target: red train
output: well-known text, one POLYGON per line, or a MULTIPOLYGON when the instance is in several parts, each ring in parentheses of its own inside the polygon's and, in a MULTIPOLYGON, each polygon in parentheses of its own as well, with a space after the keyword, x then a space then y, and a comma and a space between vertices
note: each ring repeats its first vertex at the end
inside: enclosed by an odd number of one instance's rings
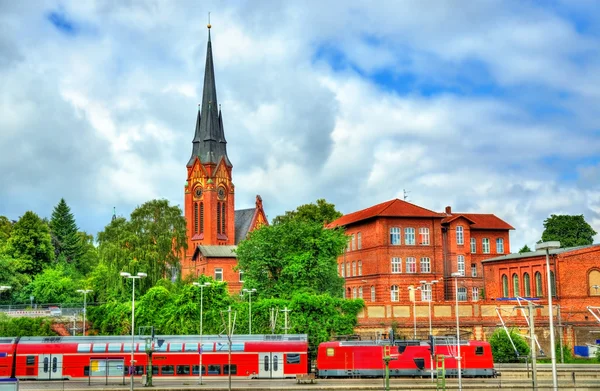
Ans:
MULTIPOLYGON (((441 365, 442 356, 446 377, 457 376, 456 341, 437 337, 433 343, 433 360, 431 354, 431 341, 396 341, 391 347, 388 341, 338 341, 319 344, 317 359, 317 369, 319 377, 382 377, 385 373, 385 365, 383 359, 385 345, 389 346, 389 354, 393 359, 389 362, 390 376, 419 377, 427 377, 431 375, 432 361, 435 374, 441 365)), ((490 344, 482 341, 460 341, 461 359, 461 375, 465 377, 496 377, 497 373, 494 368, 490 344)))
MULTIPOLYGON (((38 337, 0 338, 0 377, 14 377, 24 379, 72 379, 94 377, 119 377, 128 376, 131 369, 137 377, 146 374, 148 361, 148 357, 144 340, 136 338, 134 345, 135 368, 130 369, 132 341, 130 336, 89 336, 87 337, 38 337)), ((306 335, 241 335, 232 337, 231 356, 231 365, 227 364, 229 345, 226 336, 204 335, 202 341, 202 376, 228 376, 230 371, 232 376, 253 376, 259 378, 277 378, 294 377, 298 374, 306 374, 308 367, 308 345, 306 335)), ((185 377, 199 376, 200 361, 199 336, 156 336, 155 340, 152 367, 153 376, 185 377)))

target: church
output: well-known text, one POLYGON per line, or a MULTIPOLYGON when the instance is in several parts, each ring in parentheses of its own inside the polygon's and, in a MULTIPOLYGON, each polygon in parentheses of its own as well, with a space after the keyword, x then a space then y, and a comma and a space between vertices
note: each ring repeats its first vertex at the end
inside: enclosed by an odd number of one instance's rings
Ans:
POLYGON ((187 227, 187 251, 182 262, 182 277, 206 275, 211 276, 214 280, 227 282, 230 293, 240 291, 243 281, 243 272, 236 269, 237 261, 235 250, 238 243, 245 238, 250 231, 268 223, 262 204, 262 198, 257 194, 254 208, 235 210, 235 188, 232 178, 233 166, 227 154, 227 145, 224 129, 222 111, 218 104, 209 24, 207 50, 202 99, 198 109, 194 136, 192 142, 192 153, 187 165, 187 177, 184 189, 184 211, 187 227))

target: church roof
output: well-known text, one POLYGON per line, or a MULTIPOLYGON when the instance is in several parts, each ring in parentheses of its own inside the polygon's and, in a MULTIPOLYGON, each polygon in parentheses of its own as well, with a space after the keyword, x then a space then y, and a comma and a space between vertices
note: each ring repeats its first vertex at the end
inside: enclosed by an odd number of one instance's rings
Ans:
POLYGON ((193 255, 193 259, 196 259, 199 252, 203 257, 210 258, 236 258, 237 256, 235 252, 237 246, 225 245, 198 245, 193 255))
POLYGON ((235 210, 235 243, 236 245, 241 241, 245 239, 250 229, 253 218, 256 212, 256 208, 251 208, 247 209, 235 210))
POLYGON ((191 167, 197 156, 203 164, 210 163, 218 164, 222 158, 230 168, 232 165, 227 155, 225 138, 221 111, 218 105, 215 80, 211 38, 209 27, 205 71, 202 102, 198 111, 194 138, 192 142, 193 146, 192 154, 187 166, 191 167))

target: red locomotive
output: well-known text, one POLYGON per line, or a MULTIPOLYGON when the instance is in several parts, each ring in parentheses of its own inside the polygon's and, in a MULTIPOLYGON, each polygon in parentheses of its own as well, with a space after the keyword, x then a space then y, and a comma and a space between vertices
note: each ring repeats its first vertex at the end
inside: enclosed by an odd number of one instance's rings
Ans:
MULTIPOLYGON (((308 363, 307 353, 308 347, 306 335, 241 335, 232 337, 231 350, 231 364, 229 364, 229 344, 226 336, 205 335, 200 348, 200 336, 155 336, 152 358, 152 368, 153 376, 164 377, 181 377, 199 376, 200 360, 200 351, 202 358, 202 376, 228 376, 230 371, 232 376, 251 376, 259 378, 285 378, 307 373, 308 363)), ((135 365, 130 369, 132 342, 131 337, 123 336, 88 336, 86 337, 36 337, 0 338, 0 377, 14 377, 22 379, 73 379, 93 377, 119 377, 128 376, 132 370, 137 377, 146 374, 148 363, 148 356, 146 352, 146 342, 137 337, 133 344, 135 365)))
MULTIPOLYGON (((318 377, 382 377, 385 373, 385 367, 383 359, 385 346, 389 346, 389 354, 392 358, 389 363, 390 376, 401 377, 427 377, 431 375, 431 363, 435 373, 442 364, 442 359, 446 376, 457 376, 456 341, 443 338, 436 338, 429 341, 395 341, 393 345, 388 341, 338 341, 319 344, 317 359, 318 377), (433 360, 431 347, 433 344, 433 360)), ((463 358, 461 362, 462 369, 461 373, 463 377, 493 377, 497 376, 493 363, 493 359, 489 343, 481 341, 460 341, 460 354, 463 358)))

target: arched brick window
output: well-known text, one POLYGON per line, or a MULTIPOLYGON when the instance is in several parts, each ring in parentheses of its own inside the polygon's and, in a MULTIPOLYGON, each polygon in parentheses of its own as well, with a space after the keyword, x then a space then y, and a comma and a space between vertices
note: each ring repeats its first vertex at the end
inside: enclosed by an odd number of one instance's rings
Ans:
POLYGON ((531 286, 530 277, 529 273, 524 273, 523 279, 524 285, 524 291, 525 297, 531 297, 531 286))
POLYGON ((588 275, 588 279, 589 293, 590 296, 600 296, 600 271, 598 270, 591 270, 588 275))
POLYGON ((515 272, 512 277, 513 287, 513 297, 520 296, 519 282, 519 278, 517 274, 515 272))
POLYGON ((502 293, 503 297, 508 297, 509 295, 508 278, 506 275, 502 275, 502 293))
POLYGON ((540 272, 536 272, 535 275, 535 296, 537 297, 541 297, 543 296, 542 279, 541 274, 540 272))
POLYGON ((556 282, 555 275, 553 271, 550 271, 550 277, 551 281, 550 282, 551 292, 553 297, 556 297, 556 282))

